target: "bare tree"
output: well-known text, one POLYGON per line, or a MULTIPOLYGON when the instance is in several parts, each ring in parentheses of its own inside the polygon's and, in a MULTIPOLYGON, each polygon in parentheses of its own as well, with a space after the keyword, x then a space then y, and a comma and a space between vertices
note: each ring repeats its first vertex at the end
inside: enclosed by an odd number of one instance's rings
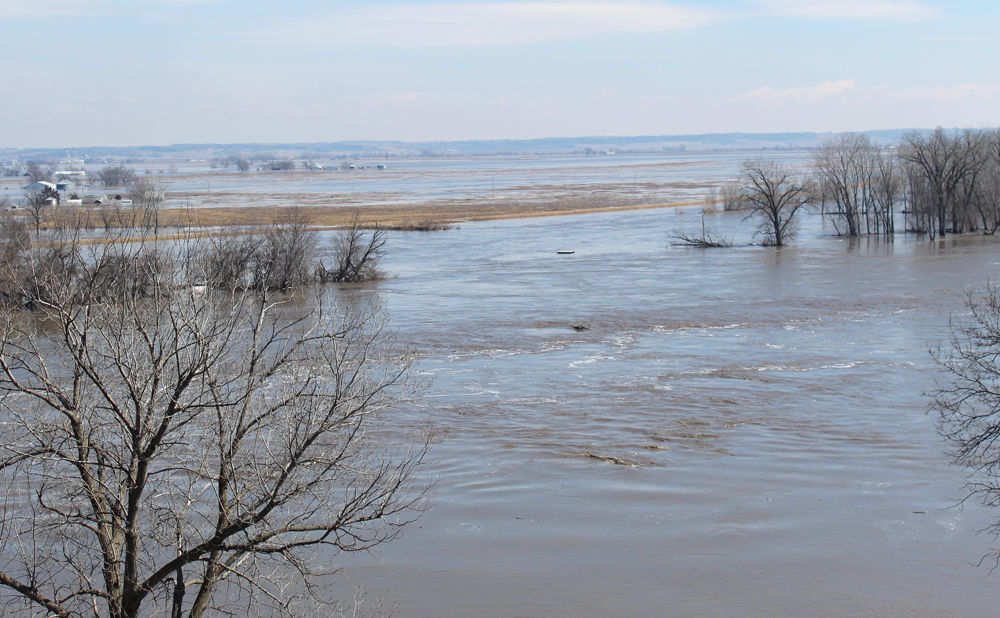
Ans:
POLYGON ((742 188, 739 182, 727 182, 721 186, 719 193, 724 211, 728 212, 748 210, 750 205, 743 200, 742 188))
POLYGON ((291 208, 273 223, 271 228, 265 235, 264 241, 257 255, 252 286, 257 289, 278 290, 282 291, 302 285, 314 279, 314 268, 316 248, 316 234, 311 228, 308 216, 301 209, 291 208))
MULTIPOLYGON (((152 278, 144 289, 120 284, 111 295, 92 284, 106 278, 123 282, 144 277, 147 261, 109 259, 143 254, 145 243, 107 241, 107 245, 74 245, 69 253, 97 252, 74 262, 73 285, 54 286, 29 315, 17 309, 0 309, 0 404, 5 420, 0 455, 0 477, 5 494, 0 506, 0 592, 7 609, 57 616, 90 614, 120 617, 154 613, 200 616, 214 608, 263 607, 274 613, 293 614, 297 597, 331 602, 315 584, 317 551, 364 551, 392 538, 416 513, 420 498, 407 485, 424 447, 396 456, 381 455, 365 437, 373 416, 408 396, 408 362, 385 328, 381 313, 373 308, 339 312, 317 298, 311 309, 294 308, 263 294, 199 292, 172 277, 173 267, 152 278)), ((38 259, 32 266, 35 278, 66 279, 38 259)))
POLYGON ((771 161, 758 160, 745 162, 743 169, 744 189, 742 197, 750 206, 750 212, 747 217, 754 217, 760 220, 759 234, 764 238, 764 244, 782 247, 794 231, 794 218, 797 213, 809 200, 811 191, 809 182, 797 178, 788 170, 771 161))
POLYGON ((152 178, 133 178, 130 184, 133 206, 139 216, 140 226, 154 230, 158 230, 160 208, 165 200, 165 191, 162 185, 152 178))
POLYGON ((20 305, 22 301, 21 287, 26 276, 27 255, 31 245, 30 234, 26 225, 21 217, 0 217, 0 304, 5 306, 20 305))
POLYGON ((1000 130, 996 130, 981 134, 982 146, 984 150, 984 157, 982 169, 974 186, 970 187, 968 201, 973 208, 984 234, 993 235, 1000 226, 1000 130))
POLYGON ((198 273, 197 280, 211 287, 233 290, 251 287, 250 274, 257 262, 260 244, 258 236, 248 233, 236 233, 207 239, 206 245, 195 257, 194 269, 198 273))
POLYGON ((868 206, 869 154, 873 148, 866 134, 843 134, 827 139, 815 156, 815 165, 825 197, 831 197, 836 205, 836 210, 827 212, 839 233, 854 236, 867 232, 862 230, 862 222, 868 206))
POLYGON ((58 203, 59 199, 59 193, 49 187, 46 187, 40 191, 25 194, 24 205, 34 223, 36 238, 40 232, 41 223, 45 221, 46 213, 52 205, 58 203))
POLYGON ((975 132, 966 130, 960 135, 949 136, 939 127, 929 135, 911 133, 904 136, 899 155, 911 166, 911 193, 925 202, 913 204, 914 211, 921 212, 930 210, 934 213, 937 234, 943 236, 949 231, 949 218, 951 225, 950 229, 954 234, 963 231, 961 223, 965 204, 961 198, 961 185, 983 165, 985 153, 975 132))
MULTIPOLYGON (((950 348, 943 352, 935 352, 934 357, 944 374, 944 382, 934 394, 933 406, 939 415, 939 430, 953 448, 952 454, 956 462, 969 468, 970 474, 967 486, 970 495, 978 498, 988 506, 1000 506, 1000 391, 997 387, 1000 382, 1000 288, 990 283, 982 294, 968 293, 966 303, 971 312, 971 318, 951 326, 950 348)), ((1000 534, 1000 520, 989 527, 992 534, 1000 534)), ((1000 551, 992 556, 1000 562, 1000 551)))
POLYGON ((385 231, 376 227, 368 231, 365 230, 358 213, 356 213, 348 227, 340 231, 333 241, 333 265, 328 268, 322 262, 317 270, 320 280, 338 282, 357 282, 381 279, 384 275, 379 268, 378 263, 382 255, 386 239, 385 231))
POLYGON ((50 179, 52 175, 51 169, 44 167, 41 162, 32 160, 27 163, 26 172, 32 182, 44 181, 50 179))
POLYGON ((130 184, 135 177, 135 170, 127 166, 123 163, 105 165, 99 173, 99 178, 102 185, 106 187, 124 187, 130 184))
POLYGON ((822 205, 824 214, 830 218, 839 234, 854 236, 865 234, 890 234, 894 232, 894 212, 896 203, 901 197, 901 182, 896 153, 879 149, 865 134, 843 134, 826 140, 815 156, 815 166, 821 192, 818 202, 822 205), (833 200, 835 210, 826 210, 826 199, 833 200))
POLYGON ((868 194, 874 216, 874 233, 895 234, 895 212, 897 203, 903 201, 903 179, 898 158, 894 152, 888 152, 883 149, 872 153, 870 161, 871 165, 868 181, 868 194))
POLYGON ((261 236, 246 231, 208 240, 205 248, 199 251, 194 264, 198 280, 209 286, 233 290, 242 289, 285 291, 318 280, 326 280, 319 275, 323 268, 317 265, 317 246, 316 233, 312 228, 308 217, 300 209, 292 208, 273 222, 271 227, 261 236))

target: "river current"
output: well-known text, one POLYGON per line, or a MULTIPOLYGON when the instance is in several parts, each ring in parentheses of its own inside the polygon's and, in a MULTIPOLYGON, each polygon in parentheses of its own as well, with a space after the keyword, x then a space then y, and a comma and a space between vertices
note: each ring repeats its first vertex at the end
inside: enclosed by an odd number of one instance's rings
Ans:
POLYGON ((1000 513, 964 503, 963 471, 949 462, 927 395, 940 376, 928 350, 947 343, 949 319, 965 316, 962 291, 996 277, 1000 260, 995 239, 971 235, 937 241, 911 235, 853 240, 836 237, 819 215, 805 214, 798 240, 782 249, 747 246, 753 226, 734 214, 707 215, 705 226, 737 242, 733 249, 703 250, 669 245, 674 229, 701 230, 700 210, 654 210, 464 224, 444 233, 392 233, 385 263, 390 279, 350 293, 377 296, 418 357, 417 372, 428 384, 416 407, 392 421, 414 440, 429 425, 434 439, 417 482, 431 486, 427 512, 397 540, 377 548, 374 555, 335 556, 341 586, 359 584, 404 616, 693 615, 994 615, 1000 599, 1000 575, 974 565, 996 542, 979 531, 1000 513))

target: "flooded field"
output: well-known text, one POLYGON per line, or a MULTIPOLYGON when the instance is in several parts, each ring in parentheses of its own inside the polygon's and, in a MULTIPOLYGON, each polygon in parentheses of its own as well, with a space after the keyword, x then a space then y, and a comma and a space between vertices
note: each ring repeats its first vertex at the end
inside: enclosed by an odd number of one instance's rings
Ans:
MULTIPOLYGON (((176 202, 182 200, 194 206, 241 205, 270 206, 293 197, 296 202, 308 205, 337 205, 358 207, 457 201, 473 199, 497 202, 511 201, 612 199, 619 203, 651 202, 702 198, 706 187, 738 175, 740 164, 749 154, 741 152, 702 154, 675 153, 589 157, 580 156, 482 157, 407 159, 387 163, 386 169, 377 169, 375 162, 356 162, 358 169, 338 169, 337 162, 330 162, 330 169, 292 172, 257 171, 248 173, 220 170, 204 170, 163 178, 176 202)), ((791 152, 780 155, 789 162, 808 161, 806 152, 791 152)))
MULTIPOLYGON (((728 152, 720 153, 664 153, 605 156, 570 156, 436 157, 393 160, 323 161, 327 169, 317 170, 274 171, 259 168, 243 173, 231 168, 211 169, 207 161, 170 163, 138 161, 132 164, 139 177, 153 178, 165 191, 165 208, 200 208, 302 206, 330 206, 357 209, 398 206, 467 205, 473 201, 478 209, 497 209, 514 203, 533 204, 559 202, 563 204, 617 206, 629 204, 680 201, 703 198, 708 187, 736 177, 744 159, 761 153, 728 152), (340 165, 352 165, 354 169, 341 169, 340 165)), ((125 194, 126 188, 105 188, 94 182, 102 166, 96 165, 87 168, 91 180, 72 189, 80 195, 125 194)), ((0 183, 0 197, 16 203, 24 197, 24 180, 13 178, 0 183)), ((804 151, 771 153, 790 165, 808 164, 811 154, 804 151)))
MULTIPOLYGON (((419 372, 430 381, 419 407, 396 420, 402 435, 417 436, 428 421, 435 437, 420 480, 431 485, 429 511, 398 540, 379 548, 375 556, 337 556, 342 586, 364 583, 370 597, 382 597, 402 616, 681 615, 994 615, 1000 598, 997 575, 975 565, 993 539, 976 533, 998 514, 971 504, 959 508, 963 473, 948 462, 925 396, 938 375, 927 350, 946 340, 949 316, 962 314, 962 290, 996 276, 1000 260, 995 240, 974 235, 932 243, 917 237, 851 240, 833 237, 817 215, 807 215, 797 244, 781 249, 742 246, 725 251, 668 247, 671 230, 700 226, 699 210, 662 210, 468 224, 441 234, 392 233, 386 266, 393 278, 352 293, 378 296, 419 357, 419 372)), ((721 213, 705 220, 710 229, 746 243, 751 224, 721 213)))

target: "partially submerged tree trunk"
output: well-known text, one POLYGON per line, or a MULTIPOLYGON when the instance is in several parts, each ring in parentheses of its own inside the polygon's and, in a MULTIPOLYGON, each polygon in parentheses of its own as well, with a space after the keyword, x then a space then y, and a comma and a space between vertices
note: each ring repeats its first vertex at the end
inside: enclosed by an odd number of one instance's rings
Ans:
POLYGON ((756 217, 760 222, 759 234, 764 237, 764 244, 782 247, 794 231, 795 214, 809 201, 811 192, 809 183, 796 178, 790 171, 771 161, 745 161, 743 169, 744 186, 743 199, 752 206, 748 217, 756 217))

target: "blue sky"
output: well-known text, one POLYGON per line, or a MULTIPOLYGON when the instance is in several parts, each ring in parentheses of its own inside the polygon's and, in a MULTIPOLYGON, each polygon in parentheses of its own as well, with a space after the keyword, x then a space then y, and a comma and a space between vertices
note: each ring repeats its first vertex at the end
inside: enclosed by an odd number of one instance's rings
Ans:
POLYGON ((698 2, 552 0, 544 2, 456 0, 447 1, 181 0, 0 0, 0 48, 6 61, 0 72, 0 121, 4 129, 0 145, 11 147, 164 144, 188 142, 277 142, 388 139, 412 140, 778 131, 833 131, 942 126, 984 127, 1000 125, 999 4, 991 1, 857 0, 722 0, 698 2))

